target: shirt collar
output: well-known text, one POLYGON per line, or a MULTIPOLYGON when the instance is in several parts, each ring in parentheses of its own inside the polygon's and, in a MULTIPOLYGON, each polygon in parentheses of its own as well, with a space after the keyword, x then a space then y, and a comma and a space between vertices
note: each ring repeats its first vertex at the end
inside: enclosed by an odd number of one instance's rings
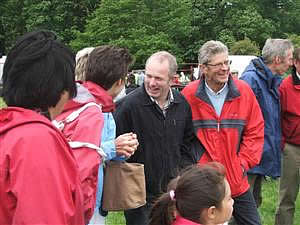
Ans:
POLYGON ((221 90, 220 88, 220 90, 216 92, 211 89, 208 85, 205 79, 205 86, 208 90, 209 91, 213 94, 215 95, 219 95, 220 94, 224 91, 227 86, 228 82, 226 82, 224 86, 223 86, 221 90))
MULTIPOLYGON (((169 92, 167 98, 166 104, 164 105, 168 105, 173 102, 174 102, 174 97, 171 89, 170 87, 169 92)), ((157 104, 158 104, 157 100, 153 98, 153 97, 149 95, 150 99, 157 104)))
MULTIPOLYGON (((174 102, 174 97, 171 89, 170 87, 166 103, 165 104, 161 110, 162 110, 164 116, 166 116, 167 110, 170 105, 170 104, 174 102)), ((156 103, 156 105, 160 108, 159 104, 157 100, 150 96, 151 101, 155 103, 156 103)))

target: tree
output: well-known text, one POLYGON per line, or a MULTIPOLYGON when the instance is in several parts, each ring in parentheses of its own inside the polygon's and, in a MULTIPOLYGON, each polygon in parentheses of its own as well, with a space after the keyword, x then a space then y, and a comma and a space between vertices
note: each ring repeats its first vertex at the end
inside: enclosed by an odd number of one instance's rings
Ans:
POLYGON ((143 65, 147 57, 156 51, 162 50, 166 50, 176 55, 179 62, 184 59, 185 48, 188 44, 187 40, 191 34, 189 12, 189 6, 185 0, 147 0, 143 1, 137 0, 121 0, 115 1, 107 0, 103 0, 100 5, 87 22, 86 28, 84 32, 77 32, 77 37, 72 43, 72 47, 77 50, 89 46, 94 46, 106 44, 117 44, 128 48, 131 53, 135 55, 137 65, 143 65))
POLYGON ((26 32, 25 27, 25 22, 24 18, 22 14, 22 10, 24 5, 24 1, 22 0, 2 0, 5 1, 0 4, 0 38, 0 48, 2 53, 7 53, 9 48, 13 45, 17 37, 21 35, 26 32))
POLYGON ((256 56, 260 54, 260 50, 256 43, 252 41, 248 38, 246 37, 244 40, 238 41, 234 43, 230 49, 230 54, 235 55, 256 55, 256 56))
POLYGON ((292 42, 295 48, 300 48, 300 35, 293 34, 289 34, 291 35, 288 35, 288 37, 292 42))
POLYGON ((0 38, 1 48, 7 52, 10 47, 14 44, 17 37, 27 32, 39 29, 47 29, 56 32, 59 37, 67 44, 75 38, 74 33, 77 31, 82 31, 84 27, 86 18, 95 8, 100 1, 98 0, 76 0, 72 1, 68 0, 60 1, 62 0, 45 0, 41 1, 31 0, 3 0, 4 2, 0 4, 1 13, 0 14, 0 38))

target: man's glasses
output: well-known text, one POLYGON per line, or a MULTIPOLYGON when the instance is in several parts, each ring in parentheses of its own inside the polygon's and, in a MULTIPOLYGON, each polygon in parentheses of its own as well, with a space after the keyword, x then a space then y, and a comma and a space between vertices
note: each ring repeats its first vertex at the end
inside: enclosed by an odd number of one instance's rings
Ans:
POLYGON ((230 66, 232 62, 231 60, 227 60, 225 61, 220 63, 214 64, 205 63, 205 65, 211 66, 215 68, 220 69, 224 66, 222 65, 229 66, 230 66))

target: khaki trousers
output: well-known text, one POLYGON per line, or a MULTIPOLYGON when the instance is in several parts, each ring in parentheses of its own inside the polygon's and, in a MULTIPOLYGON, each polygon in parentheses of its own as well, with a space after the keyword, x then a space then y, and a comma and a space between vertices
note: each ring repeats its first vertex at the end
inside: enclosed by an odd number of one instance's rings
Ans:
MULTIPOLYGON (((299 190, 300 172, 299 174, 300 164, 300 146, 296 146, 291 144, 286 144, 282 155, 281 174, 279 190, 279 200, 277 209, 275 217, 275 225, 293 225, 294 214, 295 210, 295 204, 299 190)), ((299 224, 299 221, 296 222, 299 224)))

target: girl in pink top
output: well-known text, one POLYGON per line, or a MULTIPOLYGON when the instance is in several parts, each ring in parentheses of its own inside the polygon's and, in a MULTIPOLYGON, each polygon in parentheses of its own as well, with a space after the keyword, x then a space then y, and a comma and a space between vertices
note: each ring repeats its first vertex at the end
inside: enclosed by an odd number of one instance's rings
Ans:
POLYGON ((231 217, 233 209, 233 202, 229 185, 225 177, 225 169, 220 163, 210 163, 205 165, 196 165, 187 169, 178 177, 169 184, 170 191, 162 195, 154 205, 151 214, 151 220, 149 225, 217 225, 222 224, 229 220, 231 217))

